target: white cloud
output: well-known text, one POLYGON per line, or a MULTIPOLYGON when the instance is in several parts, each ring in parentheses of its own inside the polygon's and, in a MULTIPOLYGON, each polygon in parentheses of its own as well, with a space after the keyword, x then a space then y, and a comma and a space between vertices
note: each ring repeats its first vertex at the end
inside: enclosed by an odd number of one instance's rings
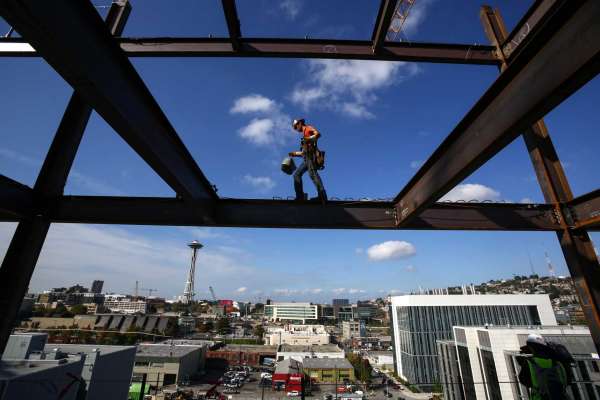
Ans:
POLYGON ((534 203, 534 202, 531 198, 527 197, 525 197, 520 200, 520 203, 526 203, 524 204, 534 203))
POLYGON ((298 294, 300 291, 296 289, 280 288, 282 289, 277 289, 273 290, 273 294, 283 296, 290 296, 298 294))
POLYGON ((389 292, 389 294, 395 295, 396 294, 402 294, 403 292, 402 290, 396 289, 391 289, 389 292))
POLYGON ((350 288, 349 290, 348 288, 348 293, 351 294, 363 293, 367 292, 363 289, 350 288))
POLYGON ((273 138, 272 131, 275 125, 274 121, 269 118, 253 118, 249 124, 239 130, 239 133, 241 137, 256 145, 265 145, 273 143, 273 138))
POLYGON ((268 177, 260 176, 245 175, 243 178, 243 182, 251 186, 256 190, 260 192, 268 192, 276 186, 276 182, 272 178, 268 177))
POLYGON ((259 94, 252 94, 247 96, 241 97, 235 100, 234 104, 230 110, 231 114, 239 113, 243 114, 261 112, 266 112, 273 111, 276 107, 276 103, 272 100, 259 94))
POLYGON ((319 294, 323 292, 323 289, 319 288, 314 288, 310 289, 307 289, 305 292, 312 294, 319 294))
POLYGON ((247 291, 247 287, 238 287, 240 288, 236 289, 236 292, 239 293, 245 293, 247 291))
POLYGON ((410 272, 414 272, 416 269, 413 265, 409 265, 404 268, 406 270, 404 271, 410 272))
POLYGON ((473 200, 482 201, 487 200, 496 201, 500 200, 500 193, 497 191, 487 186, 479 184, 460 184, 453 189, 440 199, 440 201, 475 201, 473 200))
POLYGON ((285 16, 293 21, 297 17, 302 7, 302 2, 299 0, 284 0, 279 3, 279 8, 283 11, 285 16))
POLYGON ((256 114, 261 116, 255 117, 243 127, 238 130, 240 137, 257 146, 281 145, 286 143, 290 139, 294 137, 294 133, 291 127, 291 118, 282 112, 281 107, 278 103, 273 100, 258 94, 253 94, 236 99, 230 111, 232 114, 256 114))
POLYGON ((423 161, 421 160, 415 160, 410 162, 410 168, 414 169, 418 169, 419 168, 423 165, 423 161))
POLYGON ((331 290, 331 292, 337 295, 342 294, 346 292, 346 289, 344 288, 335 288, 331 290))
POLYGON ((397 84, 406 78, 416 74, 420 71, 416 65, 402 62, 389 62, 365 60, 326 60, 312 60, 307 63, 307 82, 297 86, 290 96, 292 101, 307 110, 314 106, 327 107, 355 118, 374 118, 373 113, 367 109, 377 100, 376 91, 397 84))
POLYGON ((368 258, 372 261, 382 261, 410 257, 417 253, 413 244, 405 241, 387 241, 373 246, 372 246, 367 250, 368 258))

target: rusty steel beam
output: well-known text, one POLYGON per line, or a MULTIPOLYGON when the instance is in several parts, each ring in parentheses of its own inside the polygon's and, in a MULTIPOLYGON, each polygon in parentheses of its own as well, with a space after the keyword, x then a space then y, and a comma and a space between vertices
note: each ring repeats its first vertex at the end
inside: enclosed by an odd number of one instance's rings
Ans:
POLYGON ((126 56, 117 45, 92 4, 88 1, 57 0, 49 2, 41 2, 33 0, 1 0, 0 5, 0 15, 20 33, 46 60, 115 130, 179 195, 186 199, 217 199, 215 191, 188 151, 154 98, 126 56))
MULTIPOLYGON (((239 38, 240 47, 237 51, 233 49, 232 41, 227 38, 180 38, 160 37, 158 38, 119 38, 115 39, 128 57, 245 57, 348 59, 465 64, 480 65, 498 65, 500 61, 496 56, 492 46, 457 44, 398 42, 399 43, 386 42, 379 53, 374 54, 371 41, 312 39, 239 38)), ((22 38, 0 38, 0 56, 21 57, 36 57, 40 55, 22 38)))
POLYGON ((552 15, 554 7, 558 7, 567 0, 537 0, 528 10, 510 34, 506 33, 505 27, 502 37, 502 41, 498 44, 503 57, 507 59, 513 57, 520 45, 531 32, 534 27, 544 23, 544 19, 552 15))
POLYGON ((239 51, 240 47, 241 30, 240 22, 237 11, 236 6, 235 0, 221 0, 224 13, 229 34, 231 44, 233 51, 239 51))
MULTIPOLYGON (((67 196, 56 201, 49 216, 53 222, 72 223, 195 226, 293 228, 332 229, 397 229, 393 202, 355 202, 331 201, 325 206, 309 202, 303 203, 281 200, 223 199, 216 202, 213 221, 201 205, 189 204, 175 198, 147 198, 88 196, 67 196)), ((437 203, 402 229, 419 230, 489 230, 552 231, 560 228, 555 219, 552 207, 542 204, 451 203, 437 203)))
POLYGON ((600 231, 600 189, 599 189, 571 200, 567 205, 567 210, 565 213, 571 217, 571 223, 573 228, 578 229, 584 229, 590 231, 600 231))
MULTIPOLYGON (((4 313, 0 326, 0 353, 4 348, 10 335, 22 301, 28 287, 51 223, 47 216, 47 199, 61 195, 78 148, 91 114, 92 109, 76 91, 71 97, 40 171, 32 192, 39 209, 31 210, 31 215, 20 220, 2 263, 0 270, 0 308, 4 313)), ((112 4, 107 15, 105 23, 111 35, 121 35, 131 10, 131 5, 126 1, 117 1, 112 4)))
POLYGON ((374 29, 372 36, 372 49, 373 53, 378 53, 382 50, 396 7, 398 0, 381 0, 377 18, 375 22, 374 29))
POLYGON ((0 212, 9 220, 26 217, 33 214, 35 203, 33 190, 29 187, 2 175, 0 175, 0 212))
POLYGON ((540 27, 535 27, 521 45, 521 49, 506 69, 426 162, 395 199, 397 206, 400 224, 406 224, 463 180, 516 138, 519 134, 595 76, 600 70, 600 26, 597 22, 600 18, 600 2, 590 0, 567 2, 540 27))
MULTIPOLYGON (((564 203, 572 203, 573 196, 567 179, 557 153, 551 140, 546 126, 543 120, 539 120, 524 131, 523 136, 542 191, 546 201, 554 207, 554 212, 561 227, 557 232, 558 238, 584 313, 586 317, 596 347, 600 352, 600 265, 590 238, 586 231, 570 229, 574 222, 572 210, 564 203)), ((506 43, 506 35, 503 21, 498 10, 493 10, 489 7, 483 7, 481 15, 486 33, 491 42, 501 51, 501 43, 506 43)), ((506 70, 515 59, 504 57, 501 70, 506 70)), ((539 7, 542 2, 537 2, 534 7, 539 7)))

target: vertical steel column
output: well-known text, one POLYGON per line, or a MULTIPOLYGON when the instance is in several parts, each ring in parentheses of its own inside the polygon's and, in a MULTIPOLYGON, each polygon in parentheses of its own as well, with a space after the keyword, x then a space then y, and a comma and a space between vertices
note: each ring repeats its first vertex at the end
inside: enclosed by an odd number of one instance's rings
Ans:
MULTIPOLYGON (((20 221, 6 253, 0 269, 0 309, 4 312, 0 322, 0 355, 4 350, 24 296, 26 292, 51 222, 43 215, 51 198, 62 194, 66 181, 92 110, 76 92, 71 97, 35 184, 34 189, 37 204, 29 217, 20 221)), ((106 24, 113 35, 120 36, 130 12, 132 6, 126 1, 113 2, 106 18, 106 24)))
MULTIPOLYGON (((584 313, 597 349, 600 353, 600 267, 591 240, 586 230, 570 230, 571 218, 563 204, 573 199, 570 187, 544 121, 540 120, 524 132, 523 136, 541 188, 546 202, 554 205, 556 216, 562 228, 557 233, 558 238, 584 313)), ((507 67, 506 60, 502 51, 502 44, 507 36, 505 26, 499 11, 485 5, 481 10, 480 16, 488 39, 497 47, 498 57, 502 60, 501 71, 507 67)))

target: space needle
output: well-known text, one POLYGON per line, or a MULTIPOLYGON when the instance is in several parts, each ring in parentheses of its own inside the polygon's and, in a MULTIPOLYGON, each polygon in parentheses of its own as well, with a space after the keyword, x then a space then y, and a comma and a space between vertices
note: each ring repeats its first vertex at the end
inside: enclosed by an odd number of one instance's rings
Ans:
POLYGON ((183 304, 190 304, 194 299, 195 294, 194 289, 195 271, 197 255, 198 250, 204 246, 196 240, 194 240, 187 245, 192 249, 191 263, 190 267, 187 280, 184 289, 182 299, 183 304))

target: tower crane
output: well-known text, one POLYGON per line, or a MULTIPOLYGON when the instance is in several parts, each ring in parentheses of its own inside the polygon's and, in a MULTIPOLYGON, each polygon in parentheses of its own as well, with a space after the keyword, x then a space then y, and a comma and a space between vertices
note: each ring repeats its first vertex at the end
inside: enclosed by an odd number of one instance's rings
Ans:
POLYGON ((209 286, 209 290, 211 294, 212 298, 215 303, 218 303, 218 301, 213 288, 211 287, 213 286, 209 286))
POLYGON ((398 0, 396 6, 386 37, 387 40, 391 41, 402 40, 400 36, 407 20, 411 9, 417 0, 398 0))
POLYGON ((151 297, 153 292, 158 292, 158 289, 145 288, 141 288, 138 290, 147 291, 148 291, 148 297, 151 297))

